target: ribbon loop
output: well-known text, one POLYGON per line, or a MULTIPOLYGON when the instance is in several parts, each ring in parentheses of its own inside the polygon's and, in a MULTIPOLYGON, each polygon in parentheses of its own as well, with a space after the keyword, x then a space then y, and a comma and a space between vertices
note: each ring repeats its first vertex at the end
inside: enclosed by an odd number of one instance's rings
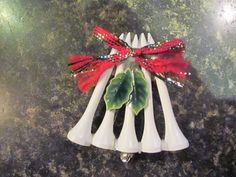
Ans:
POLYGON ((109 68, 120 63, 121 61, 125 60, 129 57, 134 57, 136 62, 142 67, 146 69, 151 73, 164 75, 166 74, 171 75, 179 79, 184 79, 186 76, 186 70, 188 66, 188 62, 183 58, 183 53, 185 48, 184 44, 182 40, 177 38, 167 41, 160 43, 148 45, 142 48, 133 48, 129 46, 126 42, 102 28, 97 26, 93 30, 93 35, 99 39, 103 41, 109 46, 117 50, 117 53, 112 55, 105 55, 96 57, 92 56, 86 56, 74 55, 69 58, 69 67, 71 71, 77 73, 76 78, 79 87, 81 91, 86 91, 94 84, 95 84, 102 74, 109 68), (157 57, 153 59, 147 58, 151 55, 157 57))

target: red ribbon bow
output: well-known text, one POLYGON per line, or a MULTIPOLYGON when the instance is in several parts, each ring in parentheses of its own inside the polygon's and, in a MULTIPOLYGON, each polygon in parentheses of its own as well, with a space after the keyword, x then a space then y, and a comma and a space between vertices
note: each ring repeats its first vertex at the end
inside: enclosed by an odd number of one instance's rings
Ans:
POLYGON ((75 78, 77 81, 79 89, 83 92, 87 91, 91 86, 95 84, 102 74, 108 69, 113 66, 118 65, 122 61, 126 59, 131 55, 139 65, 147 70, 152 73, 156 74, 160 74, 164 75, 169 74, 180 79, 184 79, 186 76, 186 70, 188 66, 188 62, 183 58, 184 44, 182 40, 177 38, 161 43, 148 45, 144 47, 140 48, 131 48, 128 44, 112 34, 100 27, 95 27, 93 31, 93 35, 99 39, 103 41, 109 46, 117 50, 116 54, 101 56, 87 56, 73 55, 69 57, 69 69, 73 72, 75 72, 75 78), (149 55, 155 55, 156 58, 152 59, 146 57, 149 55))

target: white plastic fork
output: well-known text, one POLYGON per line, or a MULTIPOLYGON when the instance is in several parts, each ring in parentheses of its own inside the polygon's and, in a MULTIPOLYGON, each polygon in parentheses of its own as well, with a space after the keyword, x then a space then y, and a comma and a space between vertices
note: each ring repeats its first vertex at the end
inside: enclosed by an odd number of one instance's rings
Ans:
MULTIPOLYGON (((91 144, 92 140, 92 138, 91 129, 94 116, 95 113, 102 96, 105 89, 107 83, 111 75, 113 68, 113 67, 105 71, 105 72, 100 78, 94 90, 89 102, 83 115, 76 125, 70 130, 67 136, 67 138, 71 140, 73 142, 81 145, 88 146, 91 144)), ((120 39, 124 40, 124 34, 120 34, 120 39)), ((112 54, 116 53, 116 50, 112 48, 111 53, 112 54)))
MULTIPOLYGON (((147 84, 148 92, 148 99, 146 108, 144 110, 144 128, 143 135, 141 141, 141 150, 142 152, 153 153, 160 152, 161 150, 161 140, 156 127, 155 122, 153 107, 152 87, 151 78, 150 74, 146 69, 142 68, 147 84)), ((148 44, 152 44, 152 40, 147 42, 144 34, 142 33, 140 36, 139 43, 139 47, 143 47, 147 45, 148 44)))
MULTIPOLYGON (((115 136, 113 132, 113 128, 114 120, 115 110, 106 110, 104 118, 100 126, 95 134, 94 134, 92 142, 93 145, 104 149, 109 149, 114 150, 115 148, 115 136)), ((117 66, 115 74, 115 76, 120 73, 123 72, 125 65, 126 64, 122 63, 121 64, 117 66)), ((120 39, 122 39, 129 44, 130 44, 130 33, 129 33, 125 36, 127 37, 121 36, 120 39)))
MULTIPOLYGON (((175 151, 187 148, 188 146, 189 148, 189 143, 185 136, 183 134, 179 127, 175 118, 171 103, 170 98, 167 87, 165 82, 157 77, 155 77, 156 82, 161 102, 162 108, 164 114, 165 124, 165 137, 163 141, 162 139, 162 150, 165 151, 175 151)), ((149 44, 154 44, 154 41, 150 33, 148 33, 148 38, 149 44)))
MULTIPOLYGON (((131 103, 127 103, 125 109, 125 114, 123 126, 118 139, 116 143, 116 150, 127 153, 135 153, 140 151, 140 146, 138 141, 137 138, 135 130, 135 117, 133 112, 131 103)), ((131 39, 127 40, 129 43, 128 43, 131 47, 136 48, 138 47, 138 39, 137 35, 135 35, 131 46, 130 43, 131 39)), ((132 57, 128 57, 128 62, 134 60, 132 57)))

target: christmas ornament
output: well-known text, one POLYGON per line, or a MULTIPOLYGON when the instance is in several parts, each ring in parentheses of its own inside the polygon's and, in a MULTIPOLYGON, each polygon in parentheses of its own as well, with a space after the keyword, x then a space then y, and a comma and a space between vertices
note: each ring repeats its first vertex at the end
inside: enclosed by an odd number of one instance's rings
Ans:
POLYGON ((181 82, 188 74, 186 71, 189 63, 183 58, 184 44, 182 40, 177 38, 168 41, 155 43, 149 32, 147 36, 148 42, 143 33, 139 37, 135 34, 131 44, 131 34, 122 34, 119 38, 100 27, 95 27, 92 34, 112 48, 110 55, 94 56, 87 56, 73 55, 69 57, 69 68, 73 73, 79 88, 82 92, 87 92, 94 84, 95 86, 93 93, 86 109, 83 115, 79 121, 70 131, 67 136, 72 142, 86 146, 93 145, 105 149, 117 150, 123 153, 121 155, 122 162, 127 162, 131 158, 133 153, 141 152, 152 153, 163 151, 174 151, 183 149, 189 146, 188 141, 181 131, 177 123, 174 115, 165 81, 172 82, 179 86, 182 86, 181 82), (164 140, 161 140, 156 128, 154 117, 151 78, 155 79, 159 94, 164 115, 165 123, 165 135, 164 140), (91 130, 94 114, 105 90, 104 99, 106 106, 106 111, 102 122, 95 134, 91 135, 91 130), (126 104, 124 121, 122 129, 118 139, 116 139, 113 130, 115 115, 115 111, 119 109, 126 104), (141 142, 138 142, 134 126, 135 116, 144 108, 144 129, 141 142), (111 76, 113 69, 116 69, 114 78, 110 80, 109 85, 105 88, 111 76))

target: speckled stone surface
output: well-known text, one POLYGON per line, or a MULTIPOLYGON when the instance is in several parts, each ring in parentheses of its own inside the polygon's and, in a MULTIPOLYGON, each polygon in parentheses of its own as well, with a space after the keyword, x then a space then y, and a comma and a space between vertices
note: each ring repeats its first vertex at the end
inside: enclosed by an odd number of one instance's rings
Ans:
MULTIPOLYGON (((126 177, 232 177, 236 176, 236 47, 236 1, 228 0, 130 0, 126 1, 92 0, 0 0, 0 177, 126 177), (67 133, 82 116, 92 92, 81 94, 78 90, 67 68, 67 56, 72 53, 89 54, 99 54, 108 53, 109 49, 91 37, 91 30, 95 25, 99 25, 118 35, 122 32, 150 32, 156 40, 170 39, 177 36, 183 38, 186 43, 186 56, 192 65, 190 69, 192 74, 187 80, 184 88, 179 88, 173 85, 168 85, 174 111, 180 127, 190 142, 190 148, 177 152, 164 152, 153 154, 137 154, 126 166, 120 161, 118 152, 104 150, 94 147, 83 147, 69 141, 66 137, 67 133)), ((158 129, 163 138, 163 116, 157 92, 154 97, 156 121, 158 129)), ((94 132, 101 121, 104 110, 104 104, 102 101, 94 119, 93 130, 94 132)), ((142 125, 142 114, 136 120, 138 125, 142 125)), ((116 130, 122 126, 122 119, 118 119, 116 130)))

